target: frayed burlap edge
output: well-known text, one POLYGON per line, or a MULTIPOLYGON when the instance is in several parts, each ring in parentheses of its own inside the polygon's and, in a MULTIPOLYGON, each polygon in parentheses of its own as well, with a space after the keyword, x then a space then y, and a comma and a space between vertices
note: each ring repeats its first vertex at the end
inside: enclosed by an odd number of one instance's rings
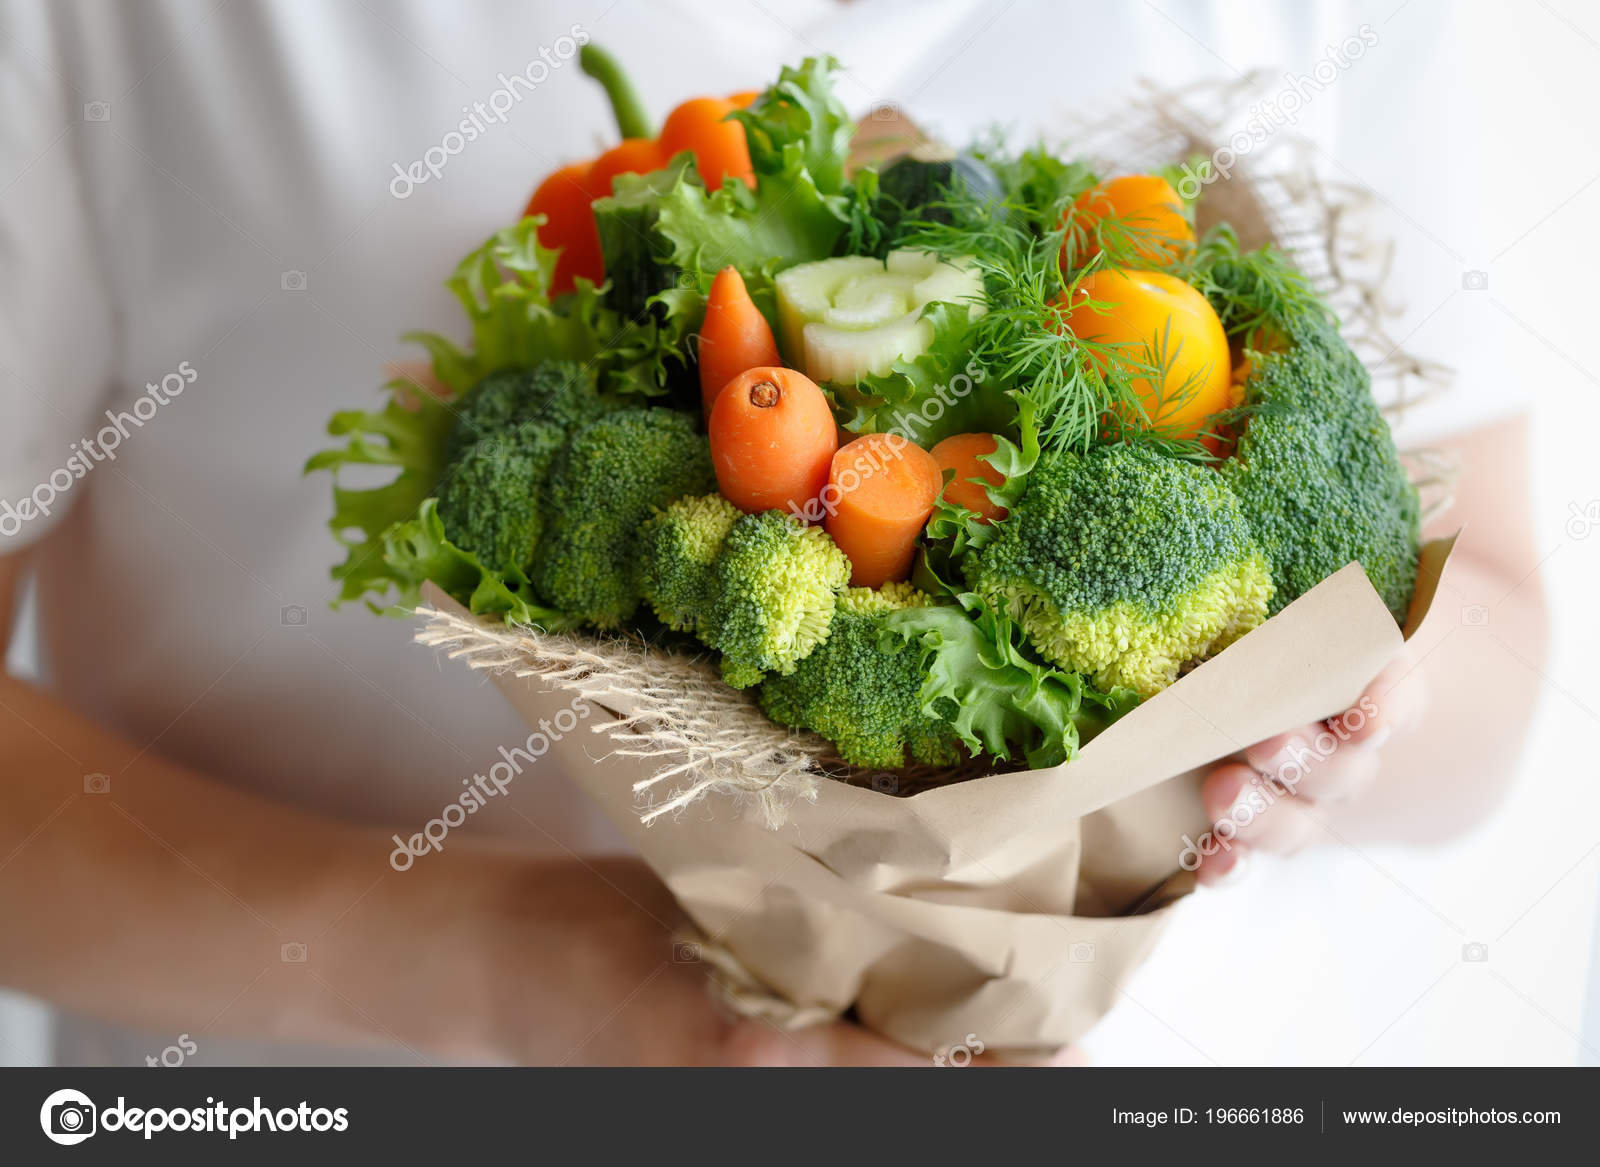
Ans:
POLYGON ((730 688, 704 659, 650 650, 633 641, 544 632, 532 627, 496 624, 422 606, 415 613, 425 622, 414 638, 475 669, 537 679, 611 712, 615 719, 591 727, 611 740, 612 754, 660 760, 660 769, 633 787, 644 823, 681 811, 710 792, 728 795, 751 807, 769 827, 781 826, 794 799, 815 797, 816 784, 827 775, 828 744, 821 737, 785 729, 766 718, 748 693, 730 688))
MULTIPOLYGON (((708 795, 726 796, 741 813, 753 813, 769 828, 781 827, 796 799, 814 800, 819 781, 842 780, 904 795, 992 769, 979 763, 953 770, 922 768, 885 774, 845 766, 822 737, 778 727, 761 712, 750 692, 731 689, 706 660, 646 648, 635 641, 572 636, 475 620, 425 606, 416 611, 424 623, 415 638, 474 668, 536 679, 614 712, 617 719, 592 728, 610 739, 615 754, 659 760, 659 770, 634 786, 641 822, 677 815, 708 795)), ((1209 189, 1200 206, 1213 198, 1248 246, 1272 241, 1288 252, 1340 315, 1345 335, 1373 372, 1374 392, 1391 421, 1449 384, 1449 369, 1403 352, 1384 327, 1395 311, 1381 293, 1392 252, 1361 226, 1361 212, 1374 196, 1357 186, 1328 184, 1317 175, 1310 144, 1283 133, 1237 165, 1232 178, 1209 189)), ((1091 115, 1065 119, 1072 152, 1090 158, 1112 173, 1210 153, 1263 83, 1254 76, 1167 92, 1148 85, 1140 97, 1101 119, 1091 115)), ((1437 450, 1403 451, 1429 518, 1448 506, 1456 467, 1437 450)))

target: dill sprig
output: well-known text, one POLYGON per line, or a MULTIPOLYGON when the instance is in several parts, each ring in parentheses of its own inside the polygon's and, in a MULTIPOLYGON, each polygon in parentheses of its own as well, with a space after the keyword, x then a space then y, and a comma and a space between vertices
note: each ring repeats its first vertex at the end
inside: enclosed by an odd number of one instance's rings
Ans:
MULTIPOLYGON (((1113 262, 1115 252, 1109 247, 1065 281, 1058 258, 1071 223, 1060 217, 1049 231, 1034 230, 1034 211, 1008 203, 999 216, 962 206, 959 191, 946 206, 953 212, 948 223, 919 219, 909 224, 898 245, 925 249, 947 256, 970 256, 983 274, 989 310, 972 325, 972 352, 996 387, 1028 402, 1040 449, 1081 452, 1106 441, 1151 443, 1171 457, 1207 458, 1203 445, 1153 426, 1137 382, 1160 386, 1173 353, 1170 343, 1140 346, 1101 343, 1074 336, 1065 321, 1068 303, 1107 312, 1113 306, 1087 298, 1080 285, 1085 276, 1113 262)), ((1178 398, 1174 394, 1153 415, 1157 417, 1178 398)))
POLYGON ((1259 327, 1292 335, 1302 323, 1332 321, 1333 315, 1285 253, 1271 245, 1252 251, 1242 251, 1236 233, 1228 224, 1220 224, 1207 234, 1189 259, 1174 272, 1202 292, 1217 312, 1230 338, 1250 337, 1259 327))

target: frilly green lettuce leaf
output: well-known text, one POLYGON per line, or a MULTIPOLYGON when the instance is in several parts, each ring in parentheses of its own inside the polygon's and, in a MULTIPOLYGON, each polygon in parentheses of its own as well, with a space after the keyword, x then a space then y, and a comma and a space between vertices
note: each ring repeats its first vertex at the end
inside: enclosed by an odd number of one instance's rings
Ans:
POLYGON ((731 115, 744 125, 753 168, 758 176, 786 175, 802 168, 819 192, 826 195, 838 194, 845 186, 845 169, 855 124, 833 90, 833 79, 839 64, 831 55, 805 59, 798 68, 784 67, 777 81, 745 108, 731 115))
POLYGON ((921 644, 928 675, 920 695, 924 712, 945 717, 970 751, 984 751, 1005 760, 1020 756, 1032 768, 1054 766, 1073 759, 1080 745, 1138 702, 1127 693, 1101 694, 1091 689, 1080 674, 1065 672, 1029 659, 1018 646, 1016 631, 1009 621, 980 603, 967 604, 968 596, 961 605, 943 604, 903 610, 885 617, 885 636, 921 644))
POLYGON ((312 455, 304 471, 328 470, 336 475, 349 466, 388 466, 399 471, 387 484, 360 490, 334 486, 334 512, 328 526, 346 550, 346 559, 331 570, 340 587, 335 605, 371 596, 384 603, 366 600, 373 611, 402 615, 418 602, 421 584, 430 580, 467 604, 475 614, 499 616, 512 622, 552 627, 571 625, 562 615, 532 602, 532 591, 525 574, 491 572, 476 556, 453 545, 445 535, 431 494, 443 470, 443 442, 453 420, 449 404, 417 391, 405 380, 389 383, 390 401, 379 411, 345 411, 335 414, 328 424, 329 434, 347 443, 312 455))
POLYGON ((698 327, 700 317, 692 301, 678 299, 671 310, 635 322, 604 306, 603 290, 580 278, 576 290, 550 303, 548 293, 558 252, 538 244, 537 231, 544 217, 535 215, 499 231, 460 263, 447 284, 467 313, 472 342, 465 347, 435 332, 410 332, 404 336, 428 350, 437 378, 459 395, 493 372, 527 367, 544 360, 572 360, 592 366, 603 389, 651 396, 665 393, 673 365, 686 366, 686 337, 698 327))

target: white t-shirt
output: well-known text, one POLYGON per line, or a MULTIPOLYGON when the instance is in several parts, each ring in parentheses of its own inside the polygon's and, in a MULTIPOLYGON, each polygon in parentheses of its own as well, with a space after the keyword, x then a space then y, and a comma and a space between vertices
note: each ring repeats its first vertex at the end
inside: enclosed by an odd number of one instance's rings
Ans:
MULTIPOLYGON (((1245 15, 1234 5, 1107 6, 938 4, 505 3, 501 4, 139 3, 0 1, 0 445, 0 554, 55 529, 38 562, 38 625, 42 671, 68 703, 152 749, 216 776, 335 814, 404 826, 420 824, 526 730, 478 675, 412 645, 410 624, 330 608, 329 480, 299 475, 332 409, 377 404, 384 361, 415 355, 396 340, 408 327, 460 331, 458 310, 441 283, 462 254, 517 214, 534 184, 555 166, 593 153, 615 135, 599 89, 569 60, 579 28, 625 61, 657 115, 688 95, 762 86, 783 63, 828 50, 848 65, 843 94, 856 113, 888 100, 955 139, 997 120, 1032 134, 1062 110, 1096 104, 1146 74, 1168 85, 1262 63, 1303 70, 1366 19, 1358 5, 1270 6, 1245 15), (507 87, 502 75, 523 74, 506 114, 400 199, 391 180, 456 129, 465 107, 507 87), (95 461, 74 444, 103 432, 109 411, 123 415, 113 460, 95 461), (50 516, 22 518, 16 505, 51 478, 50 516)), ((1309 108, 1303 126, 1441 240, 1467 231, 1461 141, 1404 135, 1415 165, 1373 126, 1374 113, 1403 101, 1424 124, 1460 94, 1435 94, 1417 72, 1419 59, 1446 62, 1456 34, 1428 26, 1386 61, 1382 42, 1309 108), (1453 197, 1423 205, 1419 173, 1433 167, 1453 197)), ((559 773, 527 777, 475 824, 552 852, 611 846, 614 838, 559 773)), ((1455 424, 1490 416, 1498 399, 1465 386, 1455 424)))

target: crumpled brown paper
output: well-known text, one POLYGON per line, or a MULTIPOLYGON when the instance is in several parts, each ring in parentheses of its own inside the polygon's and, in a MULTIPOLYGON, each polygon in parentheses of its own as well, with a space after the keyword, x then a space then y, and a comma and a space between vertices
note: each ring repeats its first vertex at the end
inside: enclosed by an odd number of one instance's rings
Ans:
MULTIPOLYGON (((569 733, 551 751, 671 889, 702 934, 707 953, 737 1002, 782 1024, 810 1022, 852 1010, 862 1023, 914 1049, 936 1051, 975 1036, 992 1052, 1017 1059, 1041 1056, 1075 1040, 1108 1011, 1194 879, 1179 866, 1184 847, 1208 830, 1196 791, 1205 767, 1258 741, 1350 707, 1405 639, 1359 566, 1352 564, 1110 727, 1063 767, 995 774, 905 797, 838 782, 821 782, 814 800, 796 800, 776 831, 713 798, 646 827, 633 787, 658 769, 661 761, 608 753, 602 711, 595 711, 597 739, 569 733)), ((571 692, 501 668, 494 680, 531 726, 569 706, 571 692)), ((1454 539, 1425 546, 1408 631, 1426 617, 1454 539)), ((476 624, 459 605, 430 588, 431 627, 453 622, 466 638, 476 624)))

